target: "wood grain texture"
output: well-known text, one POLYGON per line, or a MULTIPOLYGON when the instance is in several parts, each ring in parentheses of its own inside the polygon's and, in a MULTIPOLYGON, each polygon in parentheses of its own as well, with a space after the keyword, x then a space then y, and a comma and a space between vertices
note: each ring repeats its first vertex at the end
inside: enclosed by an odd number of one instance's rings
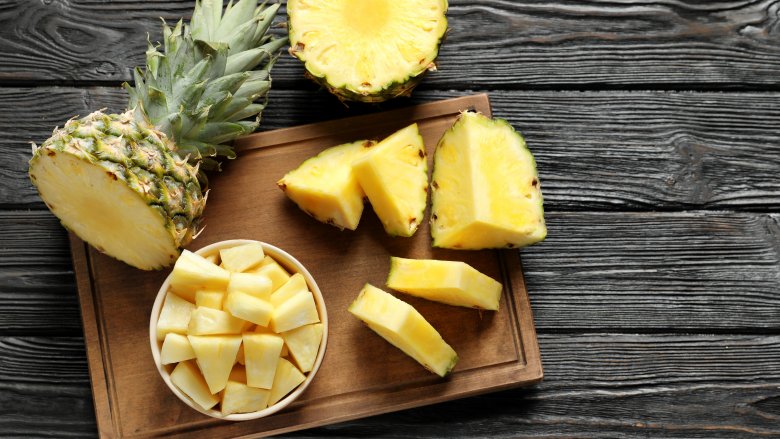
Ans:
MULTIPOLYGON (((546 210, 644 210, 715 209, 777 211, 780 205, 780 93, 618 92, 547 92, 495 91, 490 94, 495 114, 509 120, 525 137, 536 158, 541 178, 546 210)), ((0 208, 44 208, 27 178, 27 162, 30 156, 29 141, 43 142, 54 128, 76 114, 83 115, 106 106, 110 111, 121 111, 125 92, 110 88, 0 88, 0 131, 6 133, 0 140, 0 153, 5 159, 0 162, 0 208)), ((262 129, 267 130, 322 121, 463 95, 464 92, 422 91, 411 100, 400 100, 377 107, 356 105, 347 108, 325 92, 272 90, 270 107, 264 114, 262 129)))
MULTIPOLYGON (((780 336, 697 335, 632 335, 605 333, 573 335, 539 335, 546 373, 544 382, 530 389, 507 391, 296 433, 287 437, 365 437, 379 434, 383 437, 595 437, 684 437, 715 438, 780 435, 780 373, 776 367, 780 359, 780 336)), ((0 435, 85 436, 95 435, 83 343, 81 338, 5 337, 0 339, 0 435), (52 376, 52 370, 61 371, 60 376, 52 376)))
MULTIPOLYGON (((776 214, 749 214, 696 212, 684 213, 590 213, 560 212, 546 214, 549 232, 547 240, 522 251, 522 260, 537 327, 546 332, 609 331, 771 332, 776 333, 780 327, 780 216, 776 214)), ((0 276, 6 286, 0 298, 0 333, 80 331, 80 322, 70 259, 65 252, 65 232, 51 214, 43 211, 24 212, 0 211, 0 231, 7 246, 2 252, 4 264, 0 264, 0 276), (26 280, 21 289, 18 279, 26 280)))
MULTIPOLYGON (((577 1, 571 0, 554 2, 487 0, 478 3, 453 0, 448 15, 450 30, 439 56, 440 70, 423 81, 424 88, 519 88, 530 87, 651 85, 657 87, 686 87, 776 88, 780 85, 779 6, 775 0, 701 2, 661 0, 646 2, 577 1)), ((154 0, 141 3, 124 0, 106 2, 7 0, 0 7, 0 82, 76 81, 129 81, 131 69, 143 62, 147 32, 155 40, 160 38, 159 16, 171 22, 191 14, 191 0, 154 0)), ((273 72, 278 84, 313 87, 302 79, 302 65, 285 54, 273 72)), ((282 9, 279 21, 287 16, 282 9)))

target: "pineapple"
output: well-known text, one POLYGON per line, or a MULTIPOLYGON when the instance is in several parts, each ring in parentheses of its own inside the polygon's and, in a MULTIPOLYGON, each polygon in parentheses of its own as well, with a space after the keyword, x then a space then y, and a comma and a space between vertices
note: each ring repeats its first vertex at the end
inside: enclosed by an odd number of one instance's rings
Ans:
POLYGON ((526 246, 543 240, 546 236, 546 229, 543 213, 543 201, 535 161, 524 140, 505 120, 491 119, 476 112, 464 112, 450 130, 443 135, 435 151, 434 160, 431 233, 434 247, 457 249, 509 248, 526 246))
POLYGON ((361 158, 353 162, 353 171, 388 235, 408 237, 415 233, 424 216, 426 206, 428 187, 427 160, 424 145, 416 124, 412 124, 384 139, 361 158))
POLYGON ((276 183, 280 189, 306 213, 319 221, 343 229, 356 230, 362 214, 365 194, 359 185, 352 171, 352 162, 366 153, 376 142, 368 140, 362 140, 329 148, 302 163, 298 168, 288 173, 276 183))
POLYGON ((230 292, 225 301, 225 309, 231 314, 236 317, 255 324, 263 326, 267 326, 270 320, 273 309, 272 304, 265 300, 240 291, 230 292))
POLYGON ((269 277, 262 274, 250 273, 232 273, 227 287, 227 291, 229 294, 235 292, 243 292, 263 299, 267 299, 273 290, 273 285, 272 281, 269 277))
POLYGON ((260 266, 251 272, 260 275, 265 276, 271 280, 271 292, 275 291, 288 282, 291 276, 284 268, 275 261, 271 263, 265 264, 260 266))
POLYGON ((169 292, 166 295, 158 320, 156 332, 158 340, 163 340, 168 333, 173 333, 186 334, 191 320, 192 314, 196 306, 173 293, 169 292))
POLYGON ((235 273, 244 271, 262 262, 264 258, 264 253, 261 243, 253 242, 225 249, 221 249, 219 252, 222 263, 225 269, 235 273))
POLYGON ((278 336, 270 334, 244 334, 243 339, 247 380, 247 384, 253 387, 271 389, 284 342, 282 338, 278 336))
POLYGON ((313 295, 309 290, 295 295, 274 308, 270 324, 271 330, 277 333, 288 331, 304 325, 320 322, 318 313, 313 295))
POLYGON ((208 386, 209 391, 214 394, 224 389, 234 364, 242 339, 240 335, 220 336, 201 336, 189 335, 189 340, 196 357, 197 364, 203 375, 208 386))
POLYGON ((172 383, 206 411, 219 403, 219 398, 212 394, 203 376, 198 368, 193 361, 182 361, 175 367, 170 376, 172 383))
POLYGON ((325 87, 341 99, 368 102, 379 102, 401 95, 409 95, 427 70, 434 70, 439 45, 447 28, 447 0, 289 0, 287 6, 289 18, 290 53, 305 63, 308 76, 325 87))
POLYGON ((184 249, 182 254, 178 259, 171 274, 170 288, 174 292, 180 295, 189 301, 194 302, 196 298, 195 296, 197 291, 202 289, 219 290, 224 290, 228 284, 231 276, 229 272, 220 267, 215 265, 199 255, 184 249))
POLYGON ((267 407, 270 394, 270 390, 251 387, 243 383, 229 380, 223 392, 220 409, 223 415, 235 413, 246 413, 258 411, 267 407))
POLYGON ((305 376, 290 362, 284 358, 280 358, 275 372, 269 400, 269 406, 275 404, 306 380, 305 376))
POLYGON ((391 266, 386 284, 389 288, 426 299, 452 305, 497 311, 499 307, 502 289, 502 285, 490 277, 481 273, 466 263, 457 261, 420 260, 391 257, 391 266))
POLYGON ((306 325, 286 332, 280 333, 284 340, 285 344, 300 370, 305 373, 312 370, 322 340, 323 332, 323 323, 315 323, 317 324, 306 325))
POLYGON ((193 312, 186 332, 191 335, 235 334, 241 333, 244 328, 245 322, 242 320, 224 311, 206 307, 198 307, 193 312))
POLYGON ((163 52, 150 42, 146 55, 146 70, 135 69, 135 86, 124 84, 130 95, 128 110, 120 114, 108 114, 98 111, 80 119, 71 119, 40 146, 34 146, 28 172, 42 199, 64 226, 100 251, 140 269, 158 269, 172 265, 184 247, 197 235, 206 199, 202 169, 217 169, 219 157, 235 157, 229 141, 256 129, 271 84, 269 73, 285 40, 265 34, 278 10, 279 4, 258 7, 257 0, 241 0, 227 6, 223 16, 221 0, 197 1, 190 25, 163 26, 164 36, 163 52))
POLYGON ((273 306, 278 306, 291 297, 299 293, 308 291, 308 287, 304 278, 300 273, 296 273, 283 285, 271 294, 270 300, 273 306))
POLYGON ((428 323, 423 316, 410 305, 367 283, 355 301, 350 306, 348 311, 364 322, 374 331, 390 343, 417 361, 427 369, 442 377, 446 376, 454 367, 458 360, 457 354, 442 338, 435 328, 428 323))
POLYGON ((195 354, 187 337, 183 335, 174 333, 167 333, 163 342, 160 354, 160 360, 163 365, 189 360, 195 358, 195 354))
POLYGON ((198 290, 195 294, 195 305, 199 307, 205 307, 217 309, 222 311, 225 293, 221 291, 198 290))

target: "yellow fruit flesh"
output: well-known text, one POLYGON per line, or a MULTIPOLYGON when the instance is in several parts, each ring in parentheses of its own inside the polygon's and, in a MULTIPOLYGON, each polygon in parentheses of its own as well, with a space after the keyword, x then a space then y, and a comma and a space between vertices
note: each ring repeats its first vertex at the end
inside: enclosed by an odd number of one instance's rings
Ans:
POLYGON ((248 413, 258 411, 267 407, 270 394, 270 390, 251 387, 243 383, 228 381, 222 395, 221 407, 220 408, 223 415, 235 413, 248 413))
POLYGON ((274 332, 278 333, 291 330, 304 325, 315 323, 320 321, 315 301, 311 292, 307 291, 295 295, 274 309, 271 320, 270 327, 274 332))
POLYGON ((271 389, 284 342, 282 338, 278 336, 270 334, 256 334, 244 334, 243 339, 245 359, 245 365, 248 385, 257 388, 271 389))
POLYGON ((190 335, 188 337, 193 350, 195 352, 197 365, 208 385, 209 390, 213 395, 224 389, 234 364, 241 342, 241 336, 196 336, 190 335))
POLYGON ((186 334, 191 319, 192 313, 196 306, 173 293, 169 292, 166 297, 159 316, 156 331, 158 340, 163 340, 168 333, 172 333, 186 334))
POLYGON ((284 358, 280 358, 275 373, 269 401, 269 406, 275 404, 282 399, 305 380, 305 377, 294 365, 284 358))
POLYGON ((270 300, 274 307, 281 305, 286 300, 299 293, 308 291, 308 287, 304 278, 300 273, 296 273, 282 286, 271 294, 270 300))
POLYGON ((285 284, 291 277, 287 271, 277 263, 275 262, 269 264, 263 265, 253 271, 253 273, 265 276, 271 281, 271 292, 275 291, 285 284))
POLYGON ((211 393, 207 384, 200 371, 193 361, 182 361, 175 367, 170 376, 173 384, 200 406, 204 409, 207 410, 215 406, 220 401, 217 397, 211 393))
POLYGON ((285 332, 281 334, 290 353, 298 367, 304 373, 312 370, 321 343, 323 332, 323 326, 320 322, 315 324, 307 325, 285 332))
POLYGON ((204 289, 213 290, 225 290, 230 279, 230 272, 210 262, 201 256, 188 251, 184 250, 177 261, 171 274, 170 283, 171 290, 189 301, 194 302, 196 291, 204 289))
POLYGON ((356 178, 366 194, 374 210, 381 221, 386 232, 391 235, 408 237, 414 234, 423 218, 427 200, 428 181, 425 148, 416 124, 412 124, 388 137, 375 146, 368 154, 353 163, 353 168, 356 178))
POLYGON ((220 250, 220 257, 224 268, 234 273, 241 272, 260 263, 264 258, 263 246, 259 243, 248 243, 242 245, 220 250))
POLYGON ((481 273, 467 264, 457 261, 419 260, 391 257, 391 267, 386 284, 389 288, 419 297, 451 305, 477 308, 488 310, 498 310, 503 285, 493 279, 481 273))
POLYGON ((442 138, 436 150, 434 162, 431 233, 436 247, 459 249, 471 249, 513 247, 521 247, 543 240, 547 232, 543 216, 542 197, 535 162, 522 137, 507 123, 501 120, 492 120, 478 113, 466 112, 442 138))
POLYGON ((160 353, 160 360, 163 365, 175 363, 188 360, 195 358, 195 354, 191 346, 187 337, 180 334, 170 333, 165 336, 160 353))
POLYGON ((222 310, 222 306, 224 299, 225 293, 221 291, 198 290, 195 295, 195 305, 199 307, 206 307, 215 309, 222 310))
POLYGON ((454 350, 445 342, 437 331, 410 305, 377 288, 367 284, 349 308, 349 312, 364 322, 373 330, 389 342, 417 361, 430 371, 442 377, 447 375, 457 363, 458 357, 454 350))
POLYGON ((208 335, 231 334, 237 334, 241 333, 245 326, 245 321, 235 317, 224 311, 206 307, 198 307, 193 312, 186 332, 191 335, 208 335))
POLYGON ((229 294, 225 302, 225 308, 229 313, 238 318, 258 325, 267 326, 271 318, 273 307, 271 303, 260 298, 238 291, 229 294))
POLYGON ((242 292, 263 299, 268 299, 273 289, 273 282, 268 276, 257 273, 232 273, 230 277, 230 281, 227 287, 228 294, 235 292, 242 292))

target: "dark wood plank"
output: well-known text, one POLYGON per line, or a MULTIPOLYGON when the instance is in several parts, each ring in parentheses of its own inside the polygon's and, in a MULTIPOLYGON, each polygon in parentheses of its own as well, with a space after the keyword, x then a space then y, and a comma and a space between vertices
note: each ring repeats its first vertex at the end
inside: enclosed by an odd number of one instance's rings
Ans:
MULTIPOLYGON (((692 87, 777 88, 780 82, 780 47, 777 43, 777 4, 773 1, 672 2, 661 0, 647 2, 567 1, 553 2, 486 0, 477 4, 463 0, 450 1, 450 31, 441 52, 440 71, 424 80, 424 88, 489 88, 651 85, 655 87, 692 87)), ((11 0, 0 7, 0 81, 106 81, 117 82, 130 79, 131 68, 143 62, 147 32, 156 40, 160 37, 159 16, 171 22, 191 13, 192 0, 154 0, 141 3, 124 0, 97 2, 82 0, 68 2, 11 0)), ((285 55, 274 71, 279 84, 312 87, 303 80, 301 64, 285 55)), ((280 20, 287 16, 282 9, 280 20)))
MULTIPOLYGON (((680 331, 703 332, 712 331, 777 332, 780 327, 780 214, 688 213, 591 213, 559 212, 547 214, 549 234, 545 242, 522 251, 523 264, 537 327, 544 331, 680 331)), ((0 279, 4 279, 0 305, 0 333, 18 333, 22 331, 81 331, 70 258, 65 252, 65 235, 55 218, 45 211, 22 212, 0 211, 0 240, 6 243, 1 251, 0 279)))
MULTIPOLYGON (((578 335, 541 335, 540 340, 546 373, 544 382, 531 389, 501 392, 297 433, 289 437, 367 437, 382 432, 382 437, 572 437, 708 437, 780 436, 780 375, 780 336, 664 335, 628 335, 596 333, 578 335)), ((0 436, 27 434, 49 436, 90 436, 95 433, 83 345, 81 338, 5 337, 0 342, 0 436)))
MULTIPOLYGON (((525 135, 538 163, 547 210, 600 210, 715 209, 776 211, 780 205, 780 93, 578 92, 539 92, 497 91, 489 93, 495 114, 508 120, 525 135)), ((0 164, 0 208, 44 208, 27 178, 27 162, 30 156, 29 141, 43 142, 55 126, 63 124, 70 116, 106 107, 114 112, 122 110, 124 91, 110 88, 0 88, 0 131, 6 134, 0 141, 0 153, 5 158, 0 164)), ((324 92, 273 90, 269 109, 264 114, 262 129, 267 130, 332 119, 462 95, 467 93, 430 91, 417 94, 413 100, 402 100, 376 107, 357 105, 346 108, 324 92)))

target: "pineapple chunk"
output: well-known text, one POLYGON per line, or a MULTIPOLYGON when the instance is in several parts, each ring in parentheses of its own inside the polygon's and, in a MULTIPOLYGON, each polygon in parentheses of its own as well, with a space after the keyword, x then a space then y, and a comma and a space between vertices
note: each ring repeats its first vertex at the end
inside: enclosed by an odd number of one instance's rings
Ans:
POLYGON ((264 257, 264 252, 261 243, 248 243, 219 251, 223 267, 234 273, 242 272, 260 263, 264 257))
POLYGON ((228 381, 222 394, 221 411, 223 415, 235 413, 246 413, 255 412, 267 408, 271 392, 270 390, 251 387, 243 383, 228 381))
POLYGON ((356 158, 360 157, 374 145, 373 141, 362 140, 356 142, 335 146, 324 150, 316 156, 305 161, 299 167, 285 175, 277 184, 291 200, 297 204, 304 212, 321 222, 345 229, 355 230, 362 214, 365 195, 354 176, 351 165, 356 158))
POLYGON ((195 305, 199 307, 206 307, 221 310, 225 294, 223 291, 198 290, 195 294, 195 305))
POLYGON ((242 343, 237 354, 236 360, 236 364, 237 363, 241 365, 245 365, 245 360, 244 347, 243 343, 242 343))
POLYGON ((251 273, 232 273, 227 289, 228 294, 237 291, 243 292, 256 297, 264 299, 268 298, 273 290, 273 284, 271 279, 267 276, 263 274, 251 273))
POLYGON ((167 333, 163 342, 160 355, 160 360, 163 365, 175 363, 188 360, 195 358, 195 354, 191 346, 187 337, 183 335, 174 333, 167 333))
POLYGON ((391 266, 386 284, 389 288, 422 298, 451 305, 498 311, 502 289, 502 285, 490 277, 481 273, 466 263, 457 261, 420 260, 391 257, 391 266))
MULTIPOLYGON (((255 327, 254 332, 258 334, 264 334, 281 335, 274 332, 270 329, 269 327, 259 326, 259 325, 255 327)), ((289 354, 289 350, 286 344, 284 344, 281 351, 280 356, 283 357, 287 357, 289 354)))
POLYGON ((457 354, 442 338, 435 328, 428 323, 421 314, 410 305, 367 283, 355 301, 350 306, 348 310, 386 340, 413 358, 430 371, 442 377, 446 376, 454 367, 458 360, 457 354))
POLYGON ((195 364, 191 361, 183 361, 176 366, 170 376, 172 383, 206 411, 215 406, 220 401, 217 397, 211 393, 205 380, 195 364))
POLYGON ((543 213, 543 201, 535 161, 524 140, 506 121, 499 119, 492 120, 478 113, 464 112, 450 130, 445 133, 438 144, 434 157, 431 233, 434 247, 459 249, 509 248, 526 246, 543 240, 547 233, 543 213))
POLYGON ((225 309, 234 316, 247 321, 254 323, 258 325, 267 326, 271 318, 273 307, 268 301, 250 295, 240 291, 234 291, 229 294, 225 302, 225 309))
POLYGON ((305 373, 312 370, 321 343, 323 332, 323 323, 317 323, 315 324, 307 325, 285 332, 281 334, 292 357, 301 371, 305 373))
POLYGON ((215 265, 220 265, 220 261, 219 254, 215 253, 205 256, 204 255, 204 259, 215 265))
POLYGON ((386 232, 390 235, 408 237, 415 233, 424 216, 427 200, 428 185, 427 162, 424 144, 415 123, 388 137, 372 148, 368 154, 353 163, 353 171, 359 183, 365 192, 375 212, 381 221, 386 232))
POLYGON ((192 313, 192 317, 189 323, 188 330, 188 335, 203 335, 226 334, 240 334, 245 327, 245 321, 235 317, 224 311, 214 309, 205 307, 198 307, 192 313))
POLYGON ((276 307, 280 305, 289 298, 299 293, 308 291, 308 286, 302 274, 296 273, 282 286, 271 294, 270 299, 271 303, 276 307))
POLYGON ((272 262, 261 266, 251 272, 259 275, 263 275, 269 278, 272 283, 271 291, 275 291, 288 282, 291 277, 289 273, 280 265, 275 261, 272 260, 272 262))
POLYGON ((196 357, 197 364, 202 373, 208 385, 209 390, 213 395, 224 389, 234 364, 242 340, 241 336, 236 335, 224 336, 199 336, 189 335, 189 340, 196 357))
POLYGON ((307 324, 316 323, 320 321, 313 294, 309 290, 295 295, 274 309, 271 320, 270 329, 277 333, 288 331, 307 324))
POLYGON ((195 302, 195 292, 200 289, 219 290, 224 290, 229 282, 230 276, 229 272, 198 255, 187 250, 184 250, 179 258, 176 262, 171 274, 170 286, 173 292, 177 294, 191 302, 195 302))
POLYGON ((268 403, 269 406, 274 405, 302 383, 305 381, 305 377, 294 365, 284 358, 280 358, 276 369, 268 403))
POLYGON ((168 333, 172 333, 186 334, 191 318, 192 313, 195 309, 195 305, 183 299, 177 295, 170 292, 166 295, 158 320, 156 332, 158 340, 163 340, 168 333))
POLYGON ((270 389, 274 381, 274 377, 284 341, 281 337, 270 334, 255 334, 244 334, 243 339, 247 380, 247 384, 252 387, 270 389))

